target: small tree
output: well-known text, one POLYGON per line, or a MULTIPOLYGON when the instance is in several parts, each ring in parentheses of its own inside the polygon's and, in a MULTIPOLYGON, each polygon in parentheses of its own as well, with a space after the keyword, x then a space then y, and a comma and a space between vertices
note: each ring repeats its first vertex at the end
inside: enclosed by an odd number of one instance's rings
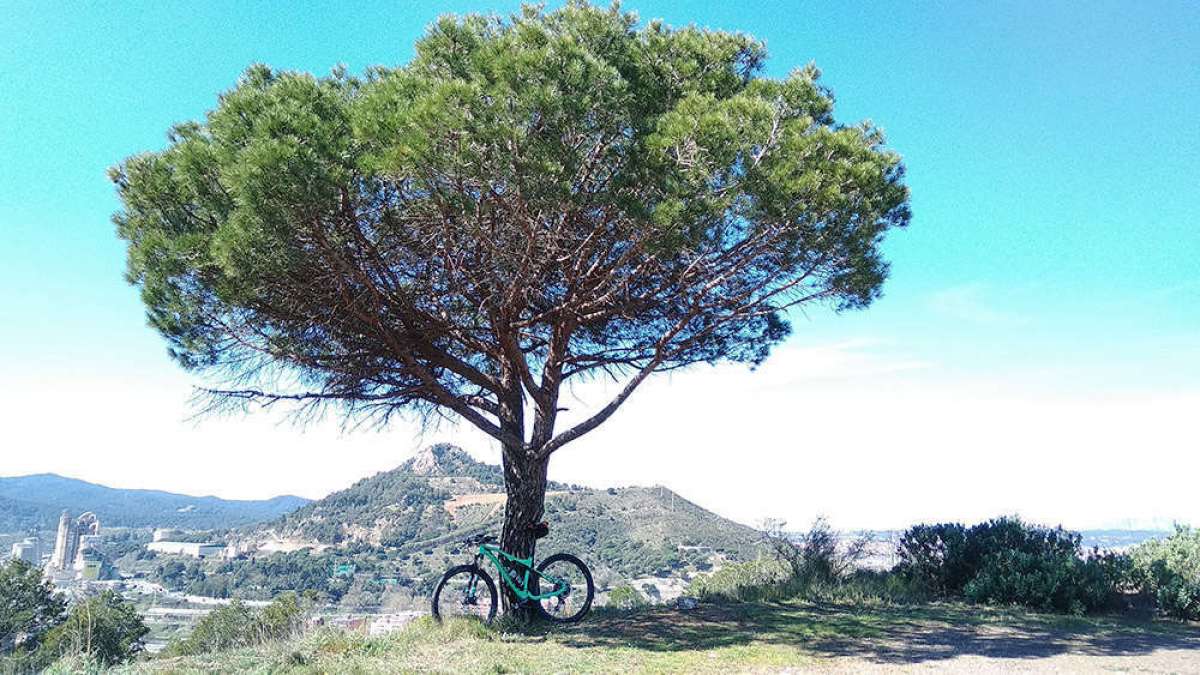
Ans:
POLYGON ((832 98, 810 65, 780 80, 762 76, 765 47, 747 35, 639 24, 632 14, 573 2, 554 12, 529 7, 510 19, 476 16, 442 18, 418 41, 414 61, 398 68, 373 68, 360 78, 338 69, 327 78, 252 66, 203 121, 176 125, 165 150, 131 157, 111 172, 124 207, 114 218, 129 247, 129 279, 140 286, 151 324, 170 342, 170 352, 183 366, 228 376, 233 384, 208 391, 214 404, 297 402, 305 412, 337 405, 347 417, 384 422, 400 411, 454 416, 476 426, 501 444, 507 494, 502 546, 522 558, 533 553, 531 526, 542 518, 549 457, 604 423, 652 373, 723 360, 759 364, 789 332, 788 309, 820 302, 839 310, 865 307, 878 295, 887 270, 878 249, 886 230, 908 223, 908 197, 900 161, 871 124, 840 125, 832 117, 832 98), (560 430, 560 393, 565 382, 611 375, 624 383, 612 399, 560 430))
POLYGON ((14 559, 0 565, 0 655, 7 653, 18 647, 26 651, 32 651, 46 632, 64 619, 65 603, 61 596, 56 595, 50 582, 44 579, 41 570, 21 560, 14 559))
POLYGON ((44 647, 48 653, 56 655, 79 655, 109 666, 129 660, 142 651, 145 636, 150 632, 137 609, 114 591, 107 590, 76 604, 71 610, 66 621, 49 632, 44 647))
POLYGON ((805 589, 817 585, 837 583, 847 577, 868 557, 873 539, 868 533, 844 540, 830 525, 825 516, 818 516, 814 520, 809 530, 802 533, 790 533, 785 528, 787 522, 771 518, 763 523, 764 538, 775 558, 788 566, 792 579, 805 589))

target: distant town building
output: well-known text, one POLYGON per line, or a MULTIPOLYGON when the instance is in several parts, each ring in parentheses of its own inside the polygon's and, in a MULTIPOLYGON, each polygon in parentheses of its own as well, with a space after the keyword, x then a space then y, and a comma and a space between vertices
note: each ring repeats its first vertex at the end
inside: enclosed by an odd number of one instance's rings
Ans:
POLYGON ((60 571, 65 569, 67 559, 73 560, 75 541, 73 531, 74 527, 68 511, 64 510, 60 517, 53 554, 49 565, 51 569, 60 571))
POLYGON ((100 579, 103 566, 102 560, 93 554, 89 553, 86 557, 83 557, 76 562, 75 567, 77 578, 90 581, 94 581, 100 579))
POLYGON ((11 554, 11 558, 22 560, 31 564, 36 565, 40 563, 41 553, 40 540, 36 537, 29 537, 12 545, 11 554))
POLYGON ((421 612, 409 612, 377 615, 370 618, 367 631, 370 636, 377 636, 384 635, 399 630, 416 618, 421 612))
POLYGON ((99 547, 102 537, 98 534, 81 534, 77 545, 76 560, 82 559, 85 553, 99 547))
POLYGON ((152 537, 153 542, 168 541, 173 541, 179 539, 185 533, 180 530, 169 528, 159 528, 154 530, 152 537))
POLYGON ((88 564, 94 557, 86 554, 99 543, 100 521, 94 513, 86 512, 73 520, 68 511, 64 510, 60 517, 54 550, 47 568, 47 573, 53 576, 60 577, 73 573, 92 569, 96 566, 88 564))
POLYGON ((226 547, 216 543, 201 543, 166 541, 155 541, 147 544, 147 549, 158 553, 178 555, 184 555, 197 558, 205 558, 224 555, 226 547))

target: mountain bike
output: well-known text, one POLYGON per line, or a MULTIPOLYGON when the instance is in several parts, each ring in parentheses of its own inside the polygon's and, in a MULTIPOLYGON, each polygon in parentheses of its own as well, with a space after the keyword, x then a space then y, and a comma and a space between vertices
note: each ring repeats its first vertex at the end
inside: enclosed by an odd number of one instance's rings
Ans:
MULTIPOLYGON (((465 545, 478 547, 472 563, 453 567, 446 572, 437 585, 432 597, 432 616, 438 621, 451 616, 474 616, 489 624, 494 620, 497 609, 497 588, 492 578, 480 564, 485 558, 492 563, 500 579, 509 587, 520 603, 534 605, 540 614, 550 621, 568 623, 579 621, 587 614, 594 599, 594 583, 589 569, 578 557, 564 553, 552 554, 535 567, 533 558, 521 559, 500 549, 494 536, 482 534, 464 540, 465 545)), ((533 528, 536 539, 548 534, 548 525, 542 523, 533 528)))

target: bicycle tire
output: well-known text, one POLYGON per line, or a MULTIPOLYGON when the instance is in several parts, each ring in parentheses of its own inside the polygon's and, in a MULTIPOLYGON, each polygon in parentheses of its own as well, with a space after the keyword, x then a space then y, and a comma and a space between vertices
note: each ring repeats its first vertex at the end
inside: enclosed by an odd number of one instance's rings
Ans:
MULTIPOLYGON (((589 569, 585 563, 577 557, 566 553, 557 553, 546 558, 537 567, 537 572, 542 572, 553 564, 559 562, 565 562, 578 568, 586 582, 586 595, 583 602, 578 611, 567 617, 558 616, 549 612, 542 602, 535 602, 539 613, 548 620, 557 623, 574 623, 580 621, 589 611, 594 599, 595 591, 593 579, 589 569)), ((540 578, 537 574, 530 581, 530 590, 535 595, 539 594, 540 578)))
POLYGON ((487 598, 490 603, 485 617, 480 617, 485 624, 491 624, 496 615, 498 598, 496 586, 489 574, 479 566, 472 564, 465 564, 450 568, 442 577, 436 587, 431 599, 431 612, 435 621, 441 622, 443 618, 439 609, 439 601, 443 592, 447 587, 448 583, 455 577, 464 573, 471 573, 482 579, 487 590, 487 598))

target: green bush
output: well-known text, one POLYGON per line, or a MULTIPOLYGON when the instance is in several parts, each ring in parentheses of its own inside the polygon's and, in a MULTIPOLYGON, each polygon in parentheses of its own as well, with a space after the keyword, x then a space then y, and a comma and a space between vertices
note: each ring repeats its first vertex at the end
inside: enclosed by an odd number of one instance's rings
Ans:
POLYGON ((65 622, 55 627, 47 633, 42 649, 49 655, 82 657, 89 661, 111 666, 129 660, 142 651, 145 637, 150 632, 137 609, 114 591, 106 590, 101 593, 78 603, 72 608, 65 622))
POLYGON ((858 538, 845 545, 839 545, 840 537, 824 517, 818 516, 807 532, 796 534, 785 532, 783 521, 768 521, 766 525, 766 540, 775 557, 790 568, 792 579, 802 587, 836 585, 848 575, 865 556, 870 538, 858 538))
POLYGON ((990 553, 985 557, 980 572, 964 587, 964 595, 973 602, 993 604, 1018 604, 1038 610, 1082 614, 1115 607, 1122 587, 1129 574, 1128 557, 1113 554, 1097 555, 1084 559, 1071 552, 1048 552, 1032 553, 1015 548, 990 553))
POLYGON ((1127 557, 1114 554, 1083 556, 1079 534, 1062 529, 1031 525, 1016 518, 1003 517, 969 527, 956 523, 914 526, 902 535, 897 548, 899 560, 896 571, 933 594, 945 597, 963 596, 975 602, 998 604, 1016 604, 1047 611, 1082 613, 1113 608, 1118 603, 1121 591, 1129 584, 1132 565, 1127 557))
POLYGON ((706 601, 774 602, 803 597, 814 601, 864 604, 891 603, 904 604, 923 601, 929 599, 921 587, 915 586, 904 576, 889 571, 857 570, 840 577, 834 582, 815 582, 796 577, 785 562, 769 559, 763 559, 746 563, 724 566, 714 573, 697 577, 689 586, 688 595, 706 601))
POLYGON ((1057 528, 1048 528, 1027 524, 1017 518, 1001 517, 970 527, 957 523, 947 523, 913 526, 902 535, 896 549, 900 561, 896 569, 915 582, 922 584, 934 595, 955 596, 963 594, 967 585, 981 573, 991 557, 1006 552, 1020 553, 1023 559, 1042 558, 1063 559, 1080 555, 1080 535, 1057 528))
POLYGON ((622 584, 611 591, 608 596, 607 606, 622 609, 633 609, 645 606, 647 602, 644 596, 635 588, 629 584, 622 584))
POLYGON ((726 565, 715 572, 695 579, 689 588, 689 594, 702 600, 775 601, 804 597, 815 600, 841 602, 908 602, 925 594, 914 592, 913 584, 898 574, 857 569, 867 555, 872 541, 869 537, 845 538, 832 529, 825 518, 818 517, 807 532, 793 533, 785 531, 783 521, 771 520, 764 523, 765 543, 773 556, 741 564, 726 565))
POLYGON ((65 603, 61 596, 56 595, 50 582, 44 579, 41 570, 22 560, 12 560, 0 566, 0 656, 14 651, 29 652, 36 648, 45 633, 64 619, 65 603))
POLYGON ((965 553, 967 528, 959 523, 942 523, 930 525, 923 524, 912 527, 902 534, 897 546, 898 564, 896 570, 914 582, 924 586, 929 592, 939 595, 950 595, 961 590, 974 574, 967 566, 965 553))
POLYGON ((726 565, 711 574, 700 576, 692 581, 688 589, 689 594, 701 600, 772 601, 787 599, 795 596, 800 588, 793 582, 791 573, 787 565, 776 559, 763 558, 754 561, 726 565))
MULTIPOLYGON (((784 534, 780 522, 768 528, 768 541, 776 558, 729 566, 693 581, 688 593, 702 600, 774 601, 802 596, 814 600, 842 602, 918 602, 934 597, 965 598, 978 603, 1023 605, 1038 610, 1080 614, 1116 608, 1133 579, 1133 564, 1127 555, 1083 553, 1079 534, 1056 528, 1035 526, 1014 518, 999 518, 970 527, 955 523, 916 526, 903 533, 898 545, 899 564, 889 572, 855 569, 867 551, 867 540, 844 541, 820 518, 809 532, 798 536, 784 534)), ((1175 580, 1162 586, 1166 595, 1185 597, 1200 605, 1200 589, 1175 580)), ((1200 570, 1200 554, 1189 569, 1200 570)), ((1196 551, 1200 552, 1200 538, 1196 538, 1196 551)))
POLYGON ((167 652, 173 655, 192 655, 226 649, 251 644, 253 637, 254 620, 255 611, 237 599, 230 603, 214 610, 203 617, 186 637, 174 640, 168 645, 167 652))
POLYGON ((866 604, 876 603, 897 604, 909 604, 928 601, 930 597, 923 585, 915 584, 905 576, 889 571, 860 569, 855 571, 835 586, 827 586, 810 591, 809 596, 814 599, 820 600, 866 604))
POLYGON ((172 641, 167 648, 168 654, 180 656, 214 652, 236 647, 251 646, 274 640, 290 638, 301 630, 310 604, 293 593, 283 593, 269 605, 257 611, 236 600, 211 612, 201 619, 186 637, 172 641))
POLYGON ((1188 620, 1200 620, 1200 530, 1178 526, 1174 534, 1163 540, 1145 542, 1134 549, 1131 554, 1137 579, 1153 597, 1160 612, 1172 617, 1188 620))

